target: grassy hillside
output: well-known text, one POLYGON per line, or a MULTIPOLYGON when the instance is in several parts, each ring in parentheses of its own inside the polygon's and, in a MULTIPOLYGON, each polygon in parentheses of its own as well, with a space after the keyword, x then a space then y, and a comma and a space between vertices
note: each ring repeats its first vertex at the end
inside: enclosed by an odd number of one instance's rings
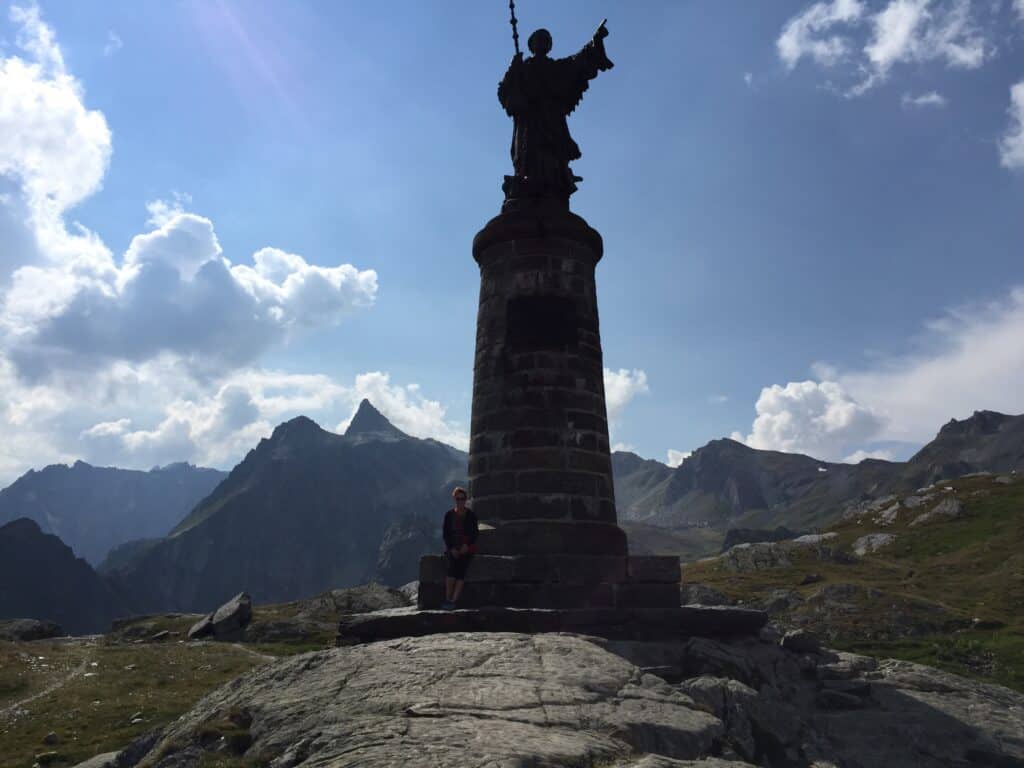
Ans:
POLYGON ((1024 483, 1016 475, 1008 485, 991 476, 967 477, 935 487, 929 500, 915 509, 900 505, 891 525, 878 521, 890 504, 830 527, 836 535, 819 547, 793 547, 786 550, 788 564, 759 570, 731 571, 725 557, 684 565, 683 581, 704 583, 745 604, 761 604, 770 609, 779 624, 811 628, 833 647, 916 661, 1024 690, 1024 483), (961 503, 964 515, 956 519, 940 518, 924 524, 910 525, 914 519, 949 498, 961 503), (851 556, 855 541, 872 532, 896 535, 895 542, 863 556, 851 556))

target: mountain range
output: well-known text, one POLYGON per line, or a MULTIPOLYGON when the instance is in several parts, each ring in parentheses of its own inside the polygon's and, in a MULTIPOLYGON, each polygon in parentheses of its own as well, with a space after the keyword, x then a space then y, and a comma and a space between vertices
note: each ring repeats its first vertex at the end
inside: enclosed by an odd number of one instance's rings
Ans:
POLYGON ((409 437, 392 425, 365 399, 343 436, 327 432, 309 419, 301 416, 279 425, 270 437, 261 441, 215 490, 193 509, 165 538, 140 544, 132 555, 104 567, 105 576, 125 590, 138 610, 210 610, 240 591, 248 591, 257 603, 283 601, 336 588, 364 583, 375 577, 382 542, 391 526, 400 526, 409 518, 428 517, 438 523, 451 502, 451 489, 465 478, 466 454, 434 440, 409 437))
POLYGON ((95 566, 101 563, 111 549, 130 540, 164 536, 203 498, 226 477, 226 473, 182 463, 167 465, 147 472, 107 467, 96 467, 78 460, 72 466, 52 465, 38 471, 31 470, 0 492, 0 525, 22 518, 34 520, 43 532, 55 534, 77 554, 95 566))
MULTIPOLYGON (((98 612, 112 611, 208 611, 239 591, 248 591, 257 603, 282 601, 377 579, 396 586, 415 577, 418 555, 438 550, 437 521, 450 504, 451 487, 465 482, 467 454, 434 440, 413 438, 397 429, 367 401, 363 401, 344 435, 329 433, 304 416, 284 422, 227 475, 178 464, 148 473, 96 468, 80 463, 29 473, 0 494, 4 515, 23 508, 79 548, 90 542, 94 559, 108 542, 117 543, 99 568, 98 612), (124 489, 143 487, 148 479, 177 489, 178 517, 173 518, 166 503, 155 516, 145 507, 143 493, 127 494, 124 489), (161 519, 130 542, 121 528, 161 519), (184 507, 183 485, 198 499, 190 508, 184 507), (93 500, 127 498, 127 507, 93 500), (95 478, 110 478, 111 488, 104 490, 95 478), (201 484, 222 477, 207 490, 201 484)), ((866 460, 856 465, 829 463, 806 456, 754 449, 732 440, 713 440, 674 468, 626 452, 612 455, 620 521, 630 534, 634 551, 673 552, 691 560, 717 551, 729 529, 743 528, 744 541, 758 538, 758 530, 785 526, 795 532, 821 528, 838 520, 847 506, 888 493, 906 493, 935 481, 974 472, 1024 470, 1024 418, 983 411, 943 426, 936 438, 907 462, 866 460)), ((28 566, 11 577, 19 580, 48 579, 45 571, 28 566)), ((0 604, 0 617, 10 614, 8 604, 0 604)), ((0 528, 0 546, 11 530, 0 528)), ((41 537, 49 530, 41 524, 35 527, 41 537)), ((33 618, 53 618, 37 611, 33 618)))
POLYGON ((612 458, 620 520, 644 522, 670 528, 706 526, 724 531, 736 527, 770 529, 779 526, 806 531, 826 526, 840 517, 846 504, 888 493, 905 493, 944 479, 981 471, 1000 472, 1024 469, 1024 416, 1011 416, 980 410, 965 420, 952 420, 941 428, 938 435, 905 463, 868 459, 856 464, 831 463, 798 454, 759 450, 729 439, 714 440, 694 452, 675 469, 632 454, 616 453, 612 458))

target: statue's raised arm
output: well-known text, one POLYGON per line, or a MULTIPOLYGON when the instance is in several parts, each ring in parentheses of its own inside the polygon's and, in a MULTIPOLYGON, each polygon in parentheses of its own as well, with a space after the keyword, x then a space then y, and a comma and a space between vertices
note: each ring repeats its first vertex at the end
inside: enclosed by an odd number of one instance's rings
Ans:
POLYGON ((589 42, 576 54, 562 59, 552 59, 548 55, 552 47, 552 37, 546 29, 538 29, 528 38, 528 47, 533 55, 525 59, 517 52, 498 88, 499 101, 515 123, 511 151, 515 176, 505 176, 504 190, 508 201, 529 198, 547 198, 566 202, 581 179, 573 174, 568 164, 581 156, 579 148, 569 133, 566 118, 578 105, 592 78, 614 66, 605 53, 604 40, 608 31, 603 21, 589 42))

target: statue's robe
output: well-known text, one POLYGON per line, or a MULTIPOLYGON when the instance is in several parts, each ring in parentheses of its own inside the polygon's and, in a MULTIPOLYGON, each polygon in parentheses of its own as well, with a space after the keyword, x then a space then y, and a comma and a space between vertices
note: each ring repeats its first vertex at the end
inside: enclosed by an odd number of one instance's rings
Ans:
POLYGON ((579 103, 591 80, 600 72, 614 66, 605 53, 602 39, 594 39, 573 56, 561 59, 552 59, 545 56, 533 56, 525 60, 515 57, 498 88, 498 97, 505 110, 515 120, 511 152, 516 177, 526 182, 531 195, 566 197, 575 190, 576 178, 569 167, 569 162, 581 157, 580 149, 570 135, 566 119, 579 103))

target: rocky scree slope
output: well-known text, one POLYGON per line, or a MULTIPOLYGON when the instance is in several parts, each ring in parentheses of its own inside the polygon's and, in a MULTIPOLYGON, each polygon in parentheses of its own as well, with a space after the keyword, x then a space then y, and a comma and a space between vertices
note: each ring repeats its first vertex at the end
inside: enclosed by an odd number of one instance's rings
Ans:
POLYGON ((736 545, 718 557, 684 565, 682 579, 689 589, 711 589, 728 601, 767 609, 775 622, 787 627, 810 629, 838 647, 924 662, 1024 690, 1024 479, 1018 474, 969 476, 904 495, 889 495, 846 507, 844 518, 826 531, 785 541, 736 545))

